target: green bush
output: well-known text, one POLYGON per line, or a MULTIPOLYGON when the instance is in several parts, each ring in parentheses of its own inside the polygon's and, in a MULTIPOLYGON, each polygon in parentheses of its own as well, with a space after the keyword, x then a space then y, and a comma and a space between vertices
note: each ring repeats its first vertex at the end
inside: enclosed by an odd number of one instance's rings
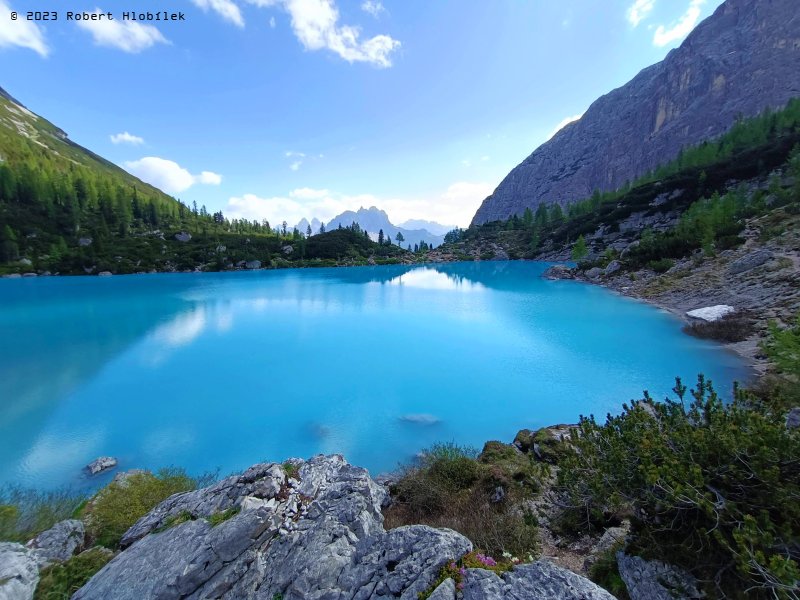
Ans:
POLYGON ((800 430, 788 431, 782 413, 751 401, 751 396, 737 389, 733 402, 725 404, 701 375, 689 399, 679 378, 674 389, 678 400, 655 403, 645 394, 644 402, 626 406, 619 416, 609 416, 602 426, 593 417, 581 419, 578 436, 573 439, 574 448, 562 462, 558 481, 568 499, 573 522, 591 523, 617 511, 627 511, 632 518, 632 548, 640 554, 685 567, 708 584, 711 597, 739 598, 748 587, 752 598, 783 598, 800 583, 800 452, 800 430))
POLYGON ((477 450, 452 444, 439 444, 424 452, 418 464, 406 467, 402 470, 400 479, 392 486, 393 504, 384 512, 386 528, 421 523, 437 527, 447 527, 462 533, 478 546, 498 555, 505 551, 524 556, 536 549, 536 521, 514 507, 517 502, 507 502, 508 497, 518 500, 530 496, 537 483, 530 481, 533 471, 529 457, 517 454, 514 461, 507 449, 497 442, 490 442, 480 457, 476 459, 477 450), (498 496, 498 487, 504 491, 498 496))
POLYGON ((663 259, 653 260, 647 263, 647 267, 657 273, 665 273, 674 266, 674 260, 667 258, 661 258, 663 259))
POLYGON ((41 571, 40 578, 35 591, 34 600, 68 600, 75 592, 86 584, 92 576, 100 570, 114 556, 110 551, 100 548, 93 548, 71 558, 65 562, 47 567, 41 571))
POLYGON ((101 545, 110 548, 116 548, 122 535, 139 519, 161 502, 173 494, 197 488, 197 479, 191 478, 181 469, 171 468, 159 470, 157 474, 145 473, 130 474, 126 479, 113 482, 98 492, 87 507, 86 516, 89 534, 101 545))
POLYGON ((51 491, 44 491, 22 488, 15 486, 8 486, 0 489, 0 540, 14 541, 23 543, 62 520, 72 518, 73 513, 85 498, 82 494, 66 489, 51 491))

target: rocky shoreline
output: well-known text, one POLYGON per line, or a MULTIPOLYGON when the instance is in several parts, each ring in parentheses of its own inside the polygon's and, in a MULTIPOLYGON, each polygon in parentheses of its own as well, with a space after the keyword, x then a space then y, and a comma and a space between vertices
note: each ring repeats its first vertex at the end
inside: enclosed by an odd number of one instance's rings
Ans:
MULTIPOLYGON (((504 573, 482 568, 461 568, 458 585, 450 578, 439 581, 441 571, 474 550, 471 541, 455 531, 414 524, 385 531, 381 511, 390 497, 385 487, 375 482, 365 469, 349 465, 342 456, 317 456, 306 461, 295 459, 283 464, 262 463, 201 490, 173 495, 143 517, 122 538, 121 551, 72 596, 72 600, 204 599, 300 600, 396 598, 414 600, 422 593, 438 600, 492 600, 524 598, 535 600, 613 600, 613 596, 582 576, 544 560, 518 565, 504 573)), ((4 600, 30 600, 38 582, 38 570, 50 562, 66 560, 84 550, 87 539, 80 521, 65 521, 25 545, 0 543, 0 597, 4 600)))

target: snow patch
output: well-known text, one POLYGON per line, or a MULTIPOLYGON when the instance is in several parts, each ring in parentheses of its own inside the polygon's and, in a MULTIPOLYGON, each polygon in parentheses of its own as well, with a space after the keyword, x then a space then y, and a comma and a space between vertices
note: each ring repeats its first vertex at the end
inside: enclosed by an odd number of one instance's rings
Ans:
POLYGON ((692 310, 686 313, 689 317, 702 320, 709 322, 713 322, 735 312, 735 308, 728 305, 716 305, 692 310))

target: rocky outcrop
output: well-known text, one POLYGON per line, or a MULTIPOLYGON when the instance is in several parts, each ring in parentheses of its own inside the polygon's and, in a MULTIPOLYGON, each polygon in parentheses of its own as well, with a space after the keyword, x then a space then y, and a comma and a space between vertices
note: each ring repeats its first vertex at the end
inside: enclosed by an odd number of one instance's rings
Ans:
POLYGON ((0 600, 31 600, 39 579, 38 561, 34 552, 19 544, 13 543, 0 543, 0 600))
POLYGON ((90 463, 85 468, 90 475, 95 475, 113 468, 116 467, 118 463, 117 459, 113 457, 104 456, 96 459, 90 463))
POLYGON ((639 557, 626 555, 622 552, 617 552, 617 562, 620 575, 624 582, 631 600, 693 600, 706 597, 698 588, 697 581, 689 574, 682 570, 665 564, 659 561, 647 561, 639 557))
POLYGON ((531 564, 518 566, 512 571, 503 574, 502 578, 490 571, 481 569, 467 569, 463 591, 463 600, 514 600, 518 599, 535 600, 614 600, 613 596, 587 579, 565 569, 556 566, 546 561, 539 561, 531 564))
POLYGON ((796 0, 726 0, 710 17, 698 25, 678 49, 671 51, 663 61, 645 69, 625 85, 596 100, 579 121, 566 126, 507 175, 491 196, 484 201, 473 219, 475 225, 522 213, 527 206, 534 209, 542 202, 564 204, 590 197, 595 189, 613 190, 676 156, 682 148, 719 135, 728 129, 739 116, 753 116, 767 107, 778 108, 800 93, 800 24, 796 17, 796 0))
MULTIPOLYGON (((366 470, 349 465, 341 456, 318 456, 306 461, 293 460, 283 465, 260 464, 205 489, 173 495, 136 523, 123 537, 123 550, 73 596, 73 600, 130 600, 143 598, 184 599, 323 600, 394 598, 416 600, 419 593, 430 589, 445 564, 455 561, 472 549, 472 543, 457 532, 420 525, 384 530, 381 509, 387 498, 386 490, 371 479, 366 470)), ((613 598, 586 579, 544 562, 517 567, 502 578, 476 568, 467 570, 464 598, 536 598, 606 600, 613 598)), ((455 584, 440 584, 434 598, 455 599, 455 584)))
POLYGON ((67 560, 83 547, 85 540, 85 528, 83 522, 79 520, 71 519, 61 521, 26 544, 28 548, 32 549, 39 560, 40 566, 44 566, 53 562, 62 562, 67 560))

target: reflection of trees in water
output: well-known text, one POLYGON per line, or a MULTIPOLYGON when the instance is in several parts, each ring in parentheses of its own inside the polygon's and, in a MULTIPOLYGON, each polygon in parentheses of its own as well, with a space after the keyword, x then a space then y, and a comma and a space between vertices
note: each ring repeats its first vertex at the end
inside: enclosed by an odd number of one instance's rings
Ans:
POLYGON ((427 265, 445 275, 458 284, 468 282, 499 290, 520 290, 520 284, 536 281, 545 268, 544 263, 515 261, 478 261, 474 262, 442 263, 427 265))
POLYGON ((159 326, 172 321, 194 306, 179 295, 195 284, 195 280, 185 276, 157 276, 95 281, 86 278, 65 280, 58 279, 27 282, 4 288, 0 324, 0 339, 7 340, 0 352, 0 436, 3 441, 0 463, 16 462, 32 445, 60 401, 93 377, 110 361, 159 326), (163 289, 167 292, 154 303, 152 295, 154 288, 163 289))

